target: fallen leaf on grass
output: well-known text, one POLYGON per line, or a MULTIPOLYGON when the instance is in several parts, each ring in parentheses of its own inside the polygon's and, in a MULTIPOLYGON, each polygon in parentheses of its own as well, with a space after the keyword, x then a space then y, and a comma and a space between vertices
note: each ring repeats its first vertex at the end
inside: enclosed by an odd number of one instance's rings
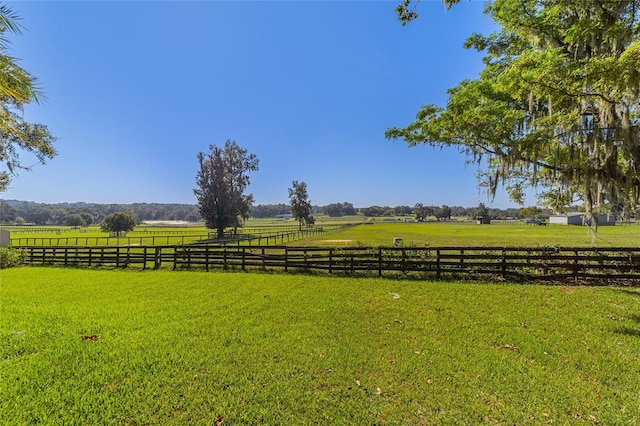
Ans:
POLYGON ((80 337, 83 339, 81 340, 96 340, 100 338, 100 336, 98 335, 84 335, 80 337))
POLYGON ((220 426, 222 424, 223 420, 223 416, 220 416, 215 420, 214 425, 216 426, 220 426))
POLYGON ((518 349, 518 347, 514 345, 506 344, 502 347, 505 349, 513 350, 517 351, 518 349))

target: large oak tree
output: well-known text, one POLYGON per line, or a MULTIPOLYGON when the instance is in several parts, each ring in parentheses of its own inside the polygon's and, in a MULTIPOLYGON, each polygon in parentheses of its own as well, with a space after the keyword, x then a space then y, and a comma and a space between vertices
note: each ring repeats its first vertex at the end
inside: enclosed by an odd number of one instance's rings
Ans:
POLYGON ((17 60, 9 54, 7 33, 20 34, 21 28, 18 23, 19 18, 7 5, 0 5, 0 163, 3 163, 5 170, 0 170, 0 192, 8 188, 12 176, 20 170, 28 170, 29 166, 24 165, 19 154, 27 152, 33 154, 42 165, 49 159, 53 158, 56 153, 53 146, 55 139, 44 124, 30 123, 24 120, 23 115, 24 106, 33 103, 39 103, 43 95, 37 84, 36 78, 20 66, 17 60))
POLYGON ((198 188, 194 189, 201 215, 208 228, 216 229, 218 238, 223 238, 225 228, 239 226, 241 219, 248 219, 253 201, 253 195, 244 193, 250 182, 248 172, 258 170, 258 158, 253 154, 248 154, 247 150, 240 147, 235 141, 227 140, 223 148, 210 144, 210 152, 206 154, 202 152, 197 154, 200 167, 196 177, 198 188))
POLYGON ((118 237, 122 236, 125 233, 134 229, 137 223, 137 218, 130 214, 123 212, 115 212, 105 217, 101 225, 101 231, 106 232, 114 233, 118 237))
MULTIPOLYGON (((463 81, 450 90, 446 106, 424 105, 417 114, 416 120, 405 127, 388 129, 386 136, 392 139, 402 139, 410 145, 425 144, 437 147, 456 147, 481 168, 481 183, 492 197, 500 185, 504 185, 514 201, 522 201, 525 188, 536 187, 551 207, 560 209, 579 199, 583 202, 588 219, 596 210, 612 210, 621 206, 627 211, 635 211, 640 197, 640 140, 638 128, 640 117, 640 44, 638 39, 640 4, 639 0, 589 1, 563 0, 497 0, 487 3, 485 11, 501 27, 500 31, 487 36, 472 34, 464 46, 485 52, 484 68, 477 79, 463 81)), ((399 19, 405 24, 417 18, 416 2, 405 0, 397 9, 399 19)), ((449 8, 460 0, 446 0, 449 8)))

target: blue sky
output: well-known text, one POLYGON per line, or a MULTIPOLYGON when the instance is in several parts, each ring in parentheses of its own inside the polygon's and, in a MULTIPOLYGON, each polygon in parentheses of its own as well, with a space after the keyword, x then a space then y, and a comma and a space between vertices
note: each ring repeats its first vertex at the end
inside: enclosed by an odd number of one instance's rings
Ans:
MULTIPOLYGON (((440 1, 424 1, 419 5, 420 19, 404 28, 395 18, 396 0, 372 2, 311 1, 287 2, 9 2, 26 29, 21 37, 11 36, 13 53, 39 81, 47 96, 46 103, 25 109, 25 119, 46 124, 57 138, 58 156, 43 166, 25 154, 23 162, 34 165, 32 172, 22 172, 0 197, 49 203, 64 202, 132 203, 139 202, 195 203, 196 154, 231 138, 260 159, 260 170, 252 174, 250 189, 257 204, 288 203, 288 190, 293 180, 306 182, 313 205, 349 201, 356 206, 434 204, 473 206, 489 200, 477 189, 476 172, 456 150, 440 150, 385 140, 385 129, 410 123, 423 103, 444 104, 447 90, 465 78, 475 78, 482 67, 481 54, 461 48, 465 38, 473 32, 490 33, 494 24, 482 14, 483 2, 464 2, 447 12, 440 1)), ((491 205, 498 207, 512 206, 503 191, 491 205)))

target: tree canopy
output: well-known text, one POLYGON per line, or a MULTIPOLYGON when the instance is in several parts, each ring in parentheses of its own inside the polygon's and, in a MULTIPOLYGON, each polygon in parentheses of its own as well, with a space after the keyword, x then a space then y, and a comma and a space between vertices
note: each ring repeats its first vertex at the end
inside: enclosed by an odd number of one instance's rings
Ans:
POLYGON ((351 202, 344 202, 342 203, 332 203, 325 206, 323 210, 325 214, 331 217, 336 217, 348 215, 353 215, 357 214, 357 211, 351 202))
POLYGON ((83 215, 79 214, 71 214, 66 217, 65 221, 65 225, 75 227, 83 227, 87 225, 87 223, 83 215))
POLYGON ((30 168, 24 165, 20 158, 20 153, 27 152, 33 154, 42 165, 49 159, 53 158, 56 154, 53 146, 55 139, 50 133, 47 127, 43 124, 26 122, 23 117, 24 106, 31 103, 39 103, 44 96, 37 84, 37 79, 20 66, 15 58, 9 55, 7 33, 20 34, 22 29, 18 23, 19 17, 7 6, 0 3, 0 162, 4 163, 5 170, 0 170, 0 192, 8 188, 12 176, 20 170, 26 170, 30 168))
MULTIPOLYGON (((425 144, 437 147, 455 146, 480 168, 480 183, 492 197, 500 185, 505 186, 511 198, 522 204, 526 188, 536 188, 550 207, 561 209, 580 199, 589 217, 598 209, 609 211, 622 204, 626 211, 635 211, 640 199, 640 140, 638 128, 640 117, 640 43, 638 39, 640 4, 638 0, 597 1, 553 0, 496 0, 486 4, 485 13, 501 26, 500 31, 489 35, 472 34, 464 46, 485 52, 483 71, 476 80, 465 80, 450 90, 446 107, 425 104, 417 114, 416 120, 403 128, 390 128, 386 134, 389 139, 402 139, 410 145, 425 144)), ((417 18, 416 3, 406 0, 397 9, 399 20, 405 24, 417 18)), ((445 0, 446 7, 450 7, 459 0, 445 0)))
POLYGON ((450 207, 446 205, 443 205, 435 211, 435 216, 439 219, 445 220, 446 219, 450 219, 452 215, 452 211, 450 207))
POLYGON ((101 230, 104 232, 111 232, 116 234, 116 236, 120 236, 125 233, 134 229, 137 223, 137 218, 127 213, 121 212, 115 212, 105 217, 101 225, 101 230))
POLYGON ((307 186, 305 182, 292 181, 292 188, 288 189, 290 201, 291 211, 294 218, 299 221, 299 228, 301 229, 303 223, 308 224, 313 224, 313 219, 311 215, 311 203, 308 196, 307 186))
POLYGON ((198 188, 194 189, 201 215, 207 227, 216 229, 218 239, 223 237, 225 228, 239 226, 242 219, 248 219, 253 201, 253 195, 244 193, 250 182, 248 172, 258 170, 258 158, 253 154, 248 154, 247 150, 240 147, 235 141, 227 140, 223 149, 214 145, 210 145, 210 152, 206 154, 202 152, 197 154, 200 167, 196 177, 198 188))
POLYGON ((479 203, 478 207, 477 207, 471 211, 471 219, 474 219, 480 217, 485 218, 489 217, 489 211, 485 205, 484 203, 479 203))

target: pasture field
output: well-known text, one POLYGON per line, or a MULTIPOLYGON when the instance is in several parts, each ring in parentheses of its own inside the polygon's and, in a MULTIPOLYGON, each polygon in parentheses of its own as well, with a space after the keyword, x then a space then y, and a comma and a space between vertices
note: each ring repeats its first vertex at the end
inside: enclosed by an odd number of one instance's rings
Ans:
POLYGON ((578 246, 627 247, 640 245, 640 226, 632 225, 603 226, 599 227, 597 236, 594 241, 588 227, 554 225, 542 226, 519 223, 480 225, 470 222, 427 222, 425 223, 383 223, 365 224, 347 228, 330 234, 300 241, 292 242, 291 245, 321 246, 353 246, 357 245, 378 246, 391 246, 395 237, 401 237, 405 246, 415 245, 420 247, 429 246, 433 247, 452 246, 475 246, 524 247, 551 246, 574 247, 578 246))
MULTIPOLYGON (((573 247, 632 247, 640 245, 640 225, 601 226, 595 239, 587 227, 552 225, 546 226, 526 225, 521 222, 511 223, 496 222, 489 225, 478 225, 472 222, 429 222, 423 223, 375 222, 345 228, 315 237, 283 241, 274 239, 279 244, 307 246, 392 246, 395 237, 402 238, 405 246, 429 247, 446 246, 464 247, 477 246, 508 247, 522 246, 531 247, 550 246, 573 247)), ((97 227, 74 229, 67 227, 49 227, 56 230, 49 232, 12 232, 12 239, 15 243, 28 241, 27 245, 122 245, 126 244, 151 245, 166 245, 196 242, 206 237, 210 231, 203 227, 139 227, 120 238, 107 238, 108 234, 100 231, 97 227)), ((252 219, 239 231, 246 235, 274 235, 280 232, 297 229, 297 222, 285 219, 252 219)), ((328 217, 315 226, 326 228, 346 223, 358 223, 354 215, 343 222, 328 217)))
MULTIPOLYGON (((120 237, 111 236, 106 232, 102 232, 98 226, 93 226, 81 228, 65 226, 2 226, 11 232, 11 238, 13 246, 48 245, 66 246, 119 245, 168 245, 187 244, 205 240, 215 231, 200 225, 192 224, 176 226, 147 225, 142 224, 120 237)), ((258 237, 262 237, 261 244, 268 245, 277 241, 283 241, 273 237, 280 234, 295 232, 299 227, 298 222, 292 219, 249 219, 244 226, 238 229, 239 234, 250 236, 256 241, 258 237), (272 238, 266 240, 266 235, 272 238)), ((343 225, 362 222, 363 216, 350 216, 338 218, 331 218, 325 215, 318 215, 316 222, 316 228, 335 228, 343 225)), ((229 241, 236 241, 232 236, 229 241)))
POLYGON ((398 425, 411 424, 571 424, 636 425, 640 416, 640 289, 627 288, 452 283, 244 273, 95 270, 32 267, 1 270, 1 365, 0 410, 3 424, 219 424, 224 425, 265 424, 398 425))
POLYGON ((73 229, 69 227, 47 227, 40 230, 31 232, 27 229, 17 232, 9 228, 11 235, 12 245, 16 246, 43 245, 76 246, 136 244, 141 245, 163 245, 191 243, 206 239, 208 232, 205 227, 174 228, 156 228, 138 227, 121 237, 110 237, 109 233, 103 232, 97 227, 92 227, 77 229, 73 229))

